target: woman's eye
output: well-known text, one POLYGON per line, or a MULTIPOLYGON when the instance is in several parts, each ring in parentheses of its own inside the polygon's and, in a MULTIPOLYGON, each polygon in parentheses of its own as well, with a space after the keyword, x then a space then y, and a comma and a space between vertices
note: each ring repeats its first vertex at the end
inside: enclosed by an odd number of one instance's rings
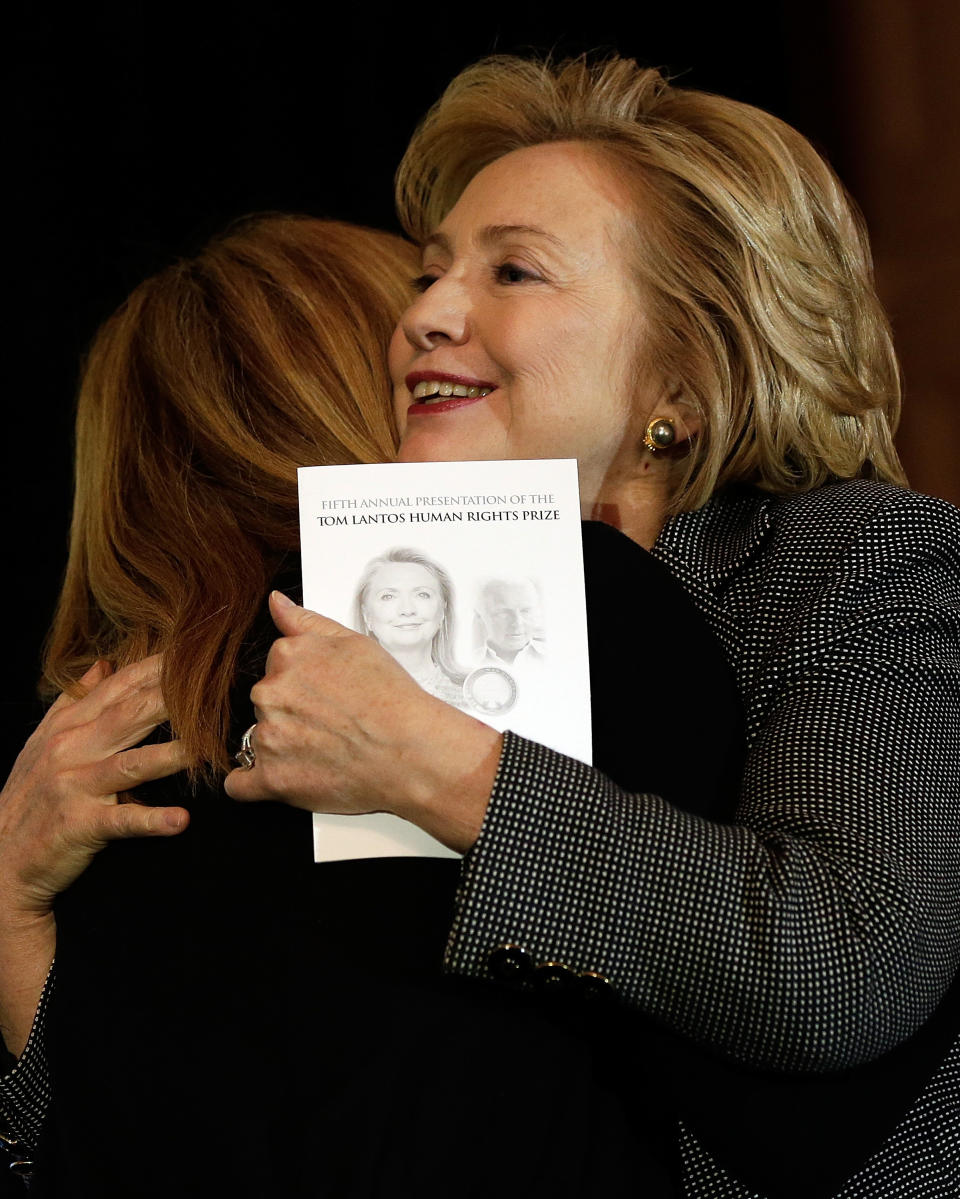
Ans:
POLYGON ((495 275, 497 282, 509 285, 538 280, 539 276, 529 270, 514 263, 509 262, 501 264, 495 268, 495 275))
POLYGON ((422 294, 437 280, 438 276, 424 273, 414 278, 411 282, 412 287, 415 292, 422 294))

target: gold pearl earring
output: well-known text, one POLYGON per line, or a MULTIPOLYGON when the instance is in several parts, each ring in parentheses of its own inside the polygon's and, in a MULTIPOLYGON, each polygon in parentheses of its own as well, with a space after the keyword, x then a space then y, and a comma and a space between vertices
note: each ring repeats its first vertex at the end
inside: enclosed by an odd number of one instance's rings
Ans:
POLYGON ((656 453, 660 450, 668 448, 676 441, 676 434, 674 422, 671 418, 654 417, 647 426, 643 438, 643 445, 652 453, 656 453))

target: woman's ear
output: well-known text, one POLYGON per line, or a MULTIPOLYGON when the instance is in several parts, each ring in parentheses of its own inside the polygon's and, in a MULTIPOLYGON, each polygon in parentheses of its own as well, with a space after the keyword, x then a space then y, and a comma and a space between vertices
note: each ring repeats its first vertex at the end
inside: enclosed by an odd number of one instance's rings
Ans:
POLYGON ((650 413, 642 438, 643 446, 652 453, 679 448, 688 448, 688 443, 698 435, 702 423, 698 407, 687 398, 681 384, 665 387, 663 394, 650 413))
POLYGON ((701 429, 702 420, 698 405, 690 398, 685 387, 678 381, 673 381, 667 389, 663 403, 665 413, 674 423, 676 434, 676 444, 680 445, 697 436, 701 429))

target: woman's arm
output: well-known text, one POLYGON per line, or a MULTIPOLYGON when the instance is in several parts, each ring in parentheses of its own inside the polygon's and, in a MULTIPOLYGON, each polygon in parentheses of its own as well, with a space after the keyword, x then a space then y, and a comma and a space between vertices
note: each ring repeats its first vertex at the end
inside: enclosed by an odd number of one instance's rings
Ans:
POLYGON ((0 1081, 0 1105, 8 1123, 24 1140, 34 1136, 46 1095, 42 1021, 37 1022, 38 1007, 55 951, 54 899, 80 875, 97 852, 111 840, 125 837, 174 835, 187 826, 189 815, 183 808, 154 808, 127 801, 126 791, 142 783, 174 773, 186 765, 178 741, 130 749, 166 718, 159 682, 159 659, 153 658, 112 673, 98 662, 81 680, 78 698, 63 695, 55 702, 21 752, 0 795, 0 1034, 7 1051, 17 1059, 29 1043, 28 1057, 0 1081))
POLYGON ((394 810, 467 854, 447 968, 479 977, 497 977, 506 944, 523 949, 518 969, 559 962, 575 975, 604 976, 623 999, 678 1030, 748 1063, 792 1070, 835 1070, 868 1060, 908 1036, 933 1009, 960 960, 960 803, 956 794, 960 753, 960 540, 955 509, 931 523, 929 506, 899 492, 844 540, 830 511, 822 524, 800 511, 809 550, 801 554, 782 525, 764 560, 755 556, 741 581, 725 581, 728 609, 740 617, 740 653, 753 671, 748 702, 752 738, 737 825, 723 825, 680 811, 655 795, 629 795, 592 768, 508 734, 501 758, 499 736, 470 718, 409 689, 396 665, 389 675, 369 641, 301 609, 274 610, 284 638, 272 650, 266 679, 255 687, 257 767, 228 777, 227 789, 236 799, 275 798, 324 811, 394 810))
POLYGON ((960 964, 960 529, 956 510, 896 492, 844 545, 829 511, 823 524, 804 513, 804 536, 832 549, 830 569, 817 581, 815 549, 798 562, 794 536, 782 526, 764 561, 752 560, 741 581, 725 580, 726 612, 746 612, 737 653, 749 682, 751 741, 737 825, 721 825, 681 812, 653 795, 630 795, 580 763, 509 735, 481 836, 465 862, 458 913, 448 948, 448 969, 484 977, 527 971, 548 960, 606 976, 624 999, 670 1026, 748 1063, 791 1070, 838 1069, 869 1060, 903 1040, 928 1017, 960 964), (504 962, 502 944, 522 947, 504 962))

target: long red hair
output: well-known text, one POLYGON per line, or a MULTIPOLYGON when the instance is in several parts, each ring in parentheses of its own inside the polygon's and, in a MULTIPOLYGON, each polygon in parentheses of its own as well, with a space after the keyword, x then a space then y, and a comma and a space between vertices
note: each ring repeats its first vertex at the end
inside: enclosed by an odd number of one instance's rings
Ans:
POLYGON ((118 666, 156 652, 164 654, 162 685, 173 729, 207 775, 228 766, 225 742, 229 721, 229 696, 240 650, 283 553, 299 546, 296 468, 301 465, 383 461, 392 456, 396 441, 386 366, 386 346, 408 296, 417 256, 407 242, 386 233, 310 218, 273 216, 251 219, 140 285, 98 332, 86 361, 77 408, 75 499, 66 576, 45 654, 44 675, 51 690, 69 689, 98 657, 118 666))

